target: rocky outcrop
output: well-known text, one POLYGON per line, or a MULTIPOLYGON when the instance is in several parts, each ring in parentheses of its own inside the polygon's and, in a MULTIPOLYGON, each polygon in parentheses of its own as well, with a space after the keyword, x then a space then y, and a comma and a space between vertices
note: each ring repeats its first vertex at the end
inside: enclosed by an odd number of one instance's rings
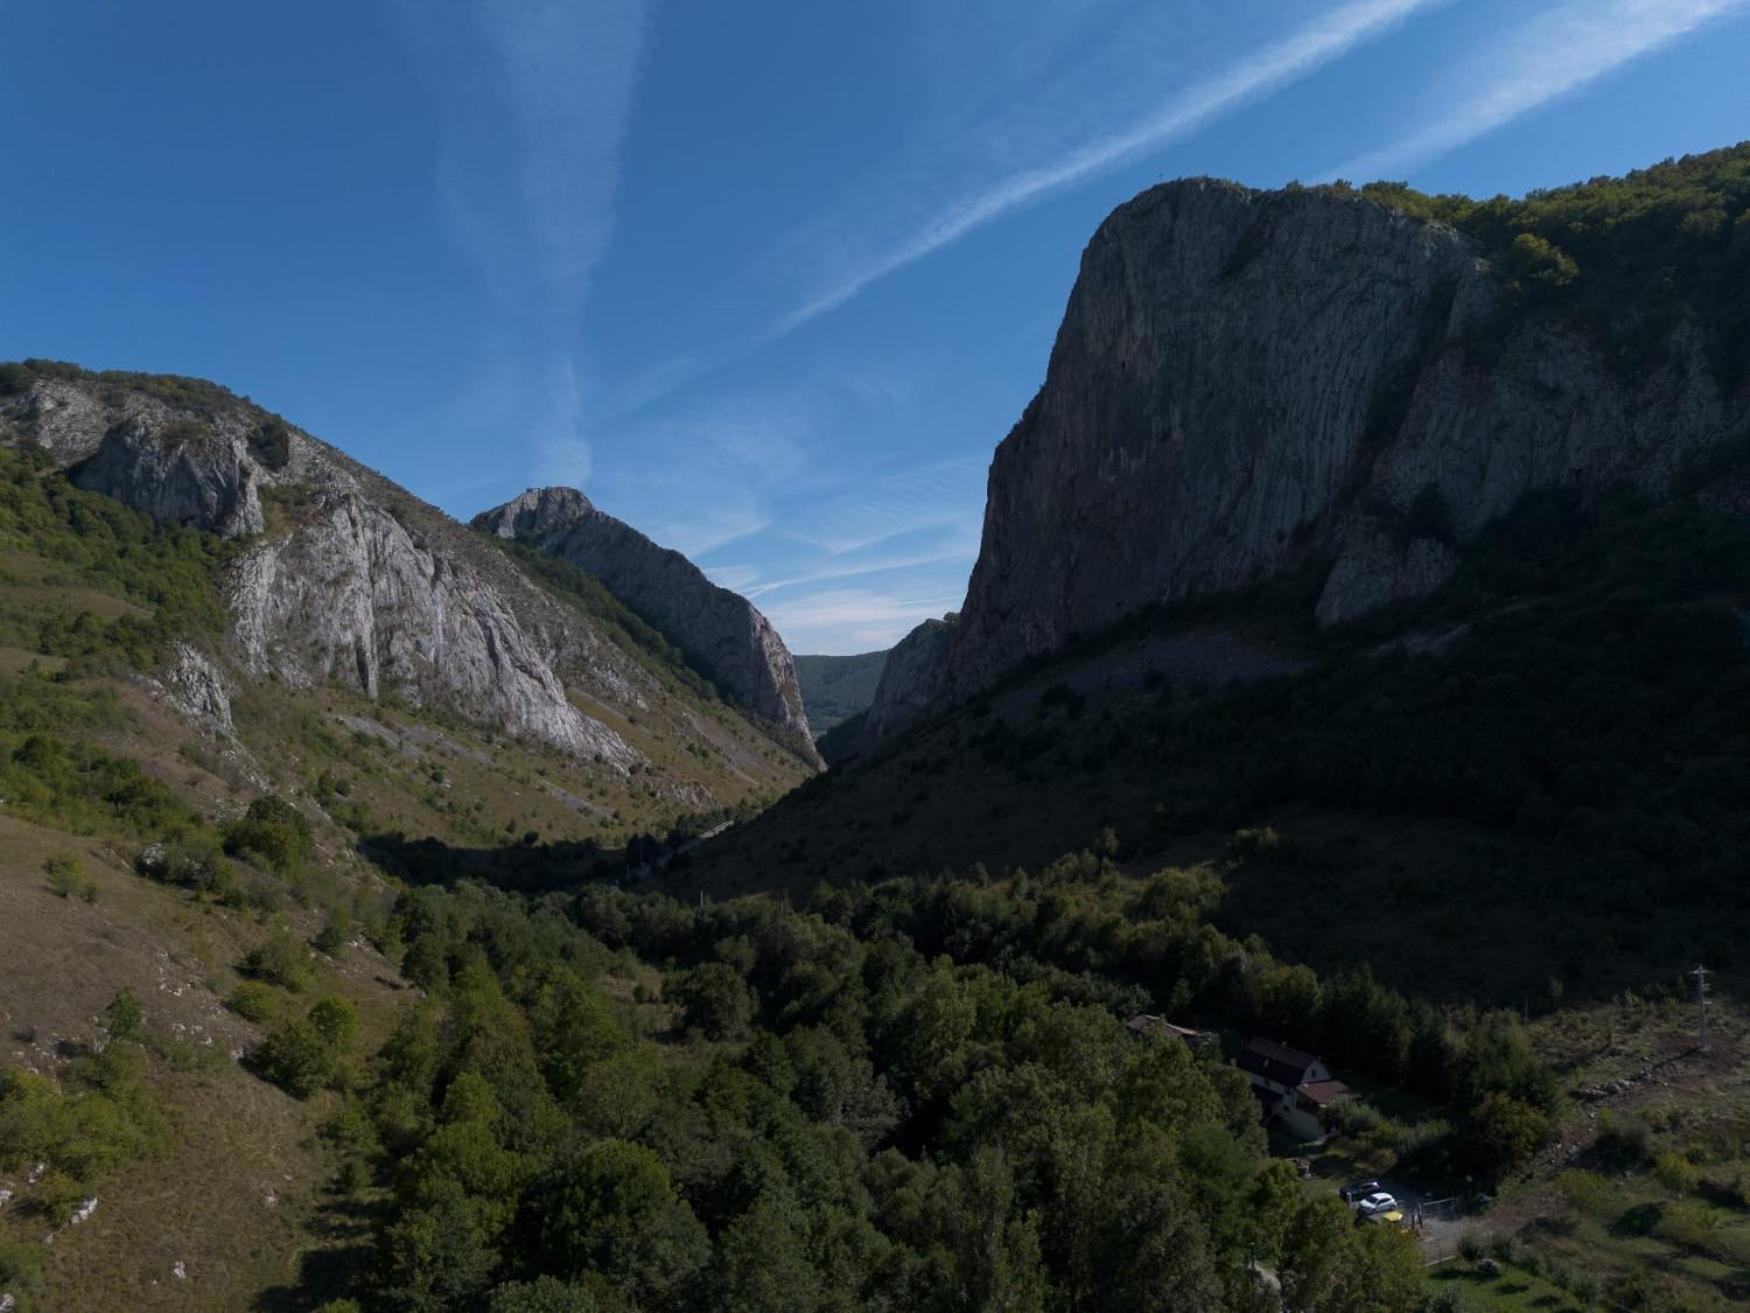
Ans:
POLYGON ((586 571, 668 640, 731 699, 772 726, 780 742, 812 766, 821 764, 808 729, 791 656, 773 626, 747 599, 714 584, 681 553, 661 547, 625 523, 600 511, 578 490, 552 487, 532 490, 475 518, 475 526, 507 539, 520 541, 586 571))
POLYGON ((163 687, 171 703, 186 716, 204 724, 218 735, 230 736, 234 730, 229 694, 222 673, 207 656, 185 642, 176 642, 172 648, 170 665, 165 673, 163 687))
POLYGON ((382 507, 349 490, 325 493, 294 534, 260 545, 238 562, 230 595, 240 651, 251 671, 272 672, 294 687, 342 679, 374 698, 389 686, 416 704, 437 702, 471 718, 623 767, 640 759, 618 735, 575 709, 554 669, 555 653, 526 630, 504 598, 484 583, 466 563, 439 553, 382 507))
MULTIPOLYGON (((1561 484, 1592 490, 1622 479, 1662 490, 1688 454, 1729 437, 1746 422, 1745 398, 1727 399, 1711 373, 1699 329, 1680 326, 1656 368, 1627 379, 1574 322, 1514 304, 1504 278, 1458 233, 1353 195, 1299 189, 1262 193, 1227 183, 1199 179, 1158 186, 1116 210, 1087 247, 1041 390, 994 455, 981 546, 961 618, 936 679, 908 678, 907 689, 933 686, 935 699, 963 698, 1024 658, 1052 651, 1139 608, 1245 583, 1275 572, 1329 563, 1317 617, 1328 624, 1437 587, 1455 568, 1464 543, 1529 490, 1561 484)), ((870 723, 896 727, 917 697, 897 684, 878 695, 870 723)))
POLYGON ((853 750, 862 753, 915 718, 942 695, 950 646, 960 617, 952 613, 942 618, 923 621, 890 651, 870 707, 866 713, 853 750))
MULTIPOLYGON (((495 552, 480 551, 473 536, 306 434, 212 384, 144 376, 41 376, 27 395, 7 401, 4 416, 64 465, 77 485, 112 497, 165 523, 185 525, 248 541, 228 570, 226 586, 233 622, 230 657, 248 677, 272 676, 297 689, 337 679, 374 698, 391 691, 413 704, 435 706, 623 771, 644 760, 619 734, 577 709, 561 676, 562 668, 591 694, 629 712, 645 705, 628 669, 636 663, 615 655, 611 643, 553 605, 495 552), (263 488, 279 488, 289 511, 285 524, 269 533, 261 495, 263 488)), ((231 731, 230 701, 220 669, 206 655, 179 644, 160 683, 181 712, 225 735, 231 731)))
POLYGON ((78 486, 116 498, 151 515, 159 523, 188 525, 208 529, 228 539, 261 533, 265 526, 256 477, 259 468, 243 441, 190 422, 155 423, 144 415, 132 415, 108 428, 94 455, 74 467, 70 476, 78 486))

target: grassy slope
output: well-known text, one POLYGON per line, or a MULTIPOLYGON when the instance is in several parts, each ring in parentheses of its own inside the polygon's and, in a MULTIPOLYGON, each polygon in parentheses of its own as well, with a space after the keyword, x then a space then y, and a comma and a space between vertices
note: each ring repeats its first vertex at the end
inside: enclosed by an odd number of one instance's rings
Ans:
MULTIPOLYGON (((612 599, 549 585, 548 596, 585 614, 652 676, 647 708, 631 714, 577 697, 651 760, 630 779, 453 718, 334 687, 299 694, 273 682, 239 689, 233 699, 235 742, 183 719, 149 680, 171 636, 223 651, 217 582, 229 549, 202 535, 161 531, 107 499, 79 492, 26 453, 0 451, 0 758, 9 762, 31 732, 139 765, 162 799, 151 813, 207 836, 267 789, 290 799, 315 825, 317 859, 285 876, 239 864, 246 902, 235 908, 143 880, 130 869, 136 852, 162 832, 94 801, 2 791, 0 816, 0 1065, 55 1071, 102 1036, 103 1009, 123 984, 140 996, 155 1045, 144 1080, 169 1129, 163 1148, 86 1183, 100 1200, 97 1215, 44 1247, 26 1183, 0 1172, 19 1196, 0 1218, 0 1246, 21 1239, 43 1258, 39 1287, 14 1291, 29 1309, 124 1307, 213 1310, 296 1307, 337 1288, 364 1223, 327 1190, 339 1158, 319 1133, 335 1096, 298 1101, 246 1071, 231 1056, 258 1043, 263 1031, 223 1008, 245 955, 279 925, 307 941, 339 905, 366 929, 378 924, 394 885, 373 868, 371 838, 433 839, 446 851, 547 855, 547 844, 593 844, 610 854, 638 831, 663 831, 696 810, 762 803, 803 774, 802 766, 614 611, 612 599), (78 856, 92 901, 51 891, 43 863, 57 853, 78 856)), ((355 1050, 373 1052, 412 995, 380 953, 358 936, 334 961, 316 957, 316 982, 300 997, 275 990, 279 1013, 298 1016, 314 997, 334 993, 352 1002, 363 1020, 355 1050)), ((501 554, 460 531, 497 569, 516 570, 501 554)))
POLYGON ((817 739, 839 724, 865 710, 872 701, 888 653, 883 651, 849 656, 795 656, 794 661, 811 732, 817 739))
MULTIPOLYGON (((100 1207, 90 1222, 61 1233, 46 1250, 38 1308, 120 1307, 227 1311, 246 1306, 260 1291, 295 1280, 303 1264, 338 1244, 324 1210, 324 1191, 336 1160, 316 1134, 328 1106, 323 1100, 300 1103, 242 1070, 231 1055, 258 1042, 260 1029, 224 1009, 221 1001, 241 978, 237 966, 276 918, 260 910, 231 910, 139 879, 106 839, 83 839, 0 815, 0 911, 8 968, 0 977, 0 1003, 7 1063, 52 1070, 64 1054, 102 1039, 102 1012, 119 987, 132 988, 162 1049, 149 1063, 148 1086, 169 1124, 165 1147, 89 1183, 100 1207), (55 896, 42 875, 46 857, 78 852, 95 890, 95 901, 55 896), (170 1275, 177 1260, 187 1264, 186 1283, 170 1275)), ((380 1043, 405 995, 391 966, 366 946, 348 946, 335 961, 320 960, 308 996, 337 993, 359 1008, 362 1043, 380 1043)), ((14 1209, 6 1224, 17 1237, 34 1238, 42 1225, 14 1209)), ((283 914, 306 935, 319 923, 315 912, 288 906, 283 914)), ((30 1203, 29 1186, 9 1176, 22 1207, 30 1203)))

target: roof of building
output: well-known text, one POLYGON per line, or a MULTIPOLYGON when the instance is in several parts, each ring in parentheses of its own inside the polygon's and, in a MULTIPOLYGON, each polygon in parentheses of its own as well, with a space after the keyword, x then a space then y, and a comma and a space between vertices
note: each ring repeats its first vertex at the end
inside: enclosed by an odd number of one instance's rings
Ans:
POLYGON ((1272 1041, 1254 1037, 1238 1057, 1237 1064, 1242 1070, 1278 1084, 1290 1087, 1300 1086, 1305 1080, 1307 1072, 1321 1061, 1317 1057, 1272 1041))
POLYGON ((1139 1014, 1130 1018, 1126 1023, 1129 1029, 1137 1034, 1163 1038, 1177 1038, 1188 1041, 1200 1038, 1200 1032, 1171 1023, 1161 1016, 1146 1014, 1139 1014))
POLYGON ((1322 1107, 1353 1096, 1353 1091, 1340 1080, 1328 1079, 1302 1083, 1297 1087, 1296 1093, 1315 1105, 1322 1107))

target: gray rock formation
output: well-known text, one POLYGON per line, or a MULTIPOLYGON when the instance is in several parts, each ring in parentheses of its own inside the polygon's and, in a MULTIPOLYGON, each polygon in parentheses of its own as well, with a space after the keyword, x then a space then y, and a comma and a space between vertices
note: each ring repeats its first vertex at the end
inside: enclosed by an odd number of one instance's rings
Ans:
POLYGON ((857 737, 855 751, 865 751, 915 718, 941 697, 947 673, 947 660, 959 617, 952 613, 941 619, 928 619, 915 628, 890 651, 873 699, 857 737))
MULTIPOLYGON (((625 771, 643 759, 622 737, 573 705, 562 672, 587 692, 629 712, 644 706, 636 663, 552 601, 472 535, 323 444, 210 384, 189 389, 193 403, 90 375, 82 378, 41 377, 25 397, 8 402, 5 417, 52 454, 80 486, 114 497, 164 523, 186 524, 248 541, 229 571, 227 586, 233 621, 232 656, 245 673, 304 689, 331 679, 351 683, 372 698, 391 690, 415 704, 439 705, 466 717, 625 771), (277 487, 293 510, 269 533, 260 492, 277 487)), ((183 646, 162 681, 171 701, 187 714, 228 732, 231 714, 222 676, 205 656, 183 646)))
POLYGON ((340 677, 375 698, 388 684, 415 703, 438 701, 474 720, 504 725, 513 734, 540 739, 578 755, 596 755, 623 768, 640 759, 618 735, 575 709, 555 671, 556 653, 526 630, 508 603, 465 562, 439 553, 382 507, 348 490, 326 493, 295 534, 261 544, 242 559, 235 570, 231 595, 238 645, 248 667, 257 675, 271 671, 295 687, 340 677))
POLYGON ((1587 336, 1557 315, 1510 308, 1508 287, 1464 236, 1358 197, 1304 190, 1257 192, 1226 182, 1191 180, 1155 187, 1113 212, 1087 247, 1041 390, 996 453, 990 473, 982 543, 959 626, 933 679, 917 671, 883 682, 869 724, 895 728, 927 689, 931 699, 961 699, 1025 657, 1054 650, 1139 608, 1320 562, 1331 563, 1316 614, 1327 625, 1439 586, 1457 565, 1459 547, 1528 490, 1568 483, 1589 491, 1623 478, 1661 491, 1688 453, 1729 437, 1746 423, 1746 398, 1727 399, 1711 373, 1699 329, 1681 326, 1659 367, 1628 380, 1587 336), (1442 507, 1442 533, 1424 534, 1412 511, 1421 497, 1442 507))
POLYGON ((172 648, 172 664, 165 673, 163 687, 172 704, 186 716, 204 723, 217 734, 230 736, 234 730, 228 689, 220 671, 206 655, 184 642, 176 642, 172 648))
POLYGON ((135 414, 109 427, 95 453, 72 469, 71 477, 79 487, 109 495, 149 514, 160 523, 191 525, 211 529, 226 539, 260 534, 265 526, 256 479, 258 466, 243 440, 188 421, 164 422, 135 414))
POLYGON ((746 599, 713 583, 681 553, 661 547, 627 524, 595 508, 584 494, 568 487, 530 489, 513 500, 476 517, 475 526, 566 561, 594 577, 629 608, 671 642, 730 698, 773 726, 779 741, 812 766, 821 764, 808 729, 791 656, 771 623, 746 599))

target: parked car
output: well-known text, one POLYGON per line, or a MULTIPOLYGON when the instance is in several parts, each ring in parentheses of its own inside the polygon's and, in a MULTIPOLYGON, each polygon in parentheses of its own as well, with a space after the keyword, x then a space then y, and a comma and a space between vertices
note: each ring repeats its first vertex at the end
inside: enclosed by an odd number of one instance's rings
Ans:
POLYGON ((1387 1192, 1377 1191, 1360 1200, 1355 1206, 1357 1211, 1366 1217, 1398 1210, 1398 1204, 1394 1196, 1387 1192))
POLYGON ((1344 1185, 1339 1191, 1339 1197, 1347 1204, 1353 1206, 1363 1199, 1381 1189, 1380 1182, 1376 1180, 1365 1180, 1344 1185))

